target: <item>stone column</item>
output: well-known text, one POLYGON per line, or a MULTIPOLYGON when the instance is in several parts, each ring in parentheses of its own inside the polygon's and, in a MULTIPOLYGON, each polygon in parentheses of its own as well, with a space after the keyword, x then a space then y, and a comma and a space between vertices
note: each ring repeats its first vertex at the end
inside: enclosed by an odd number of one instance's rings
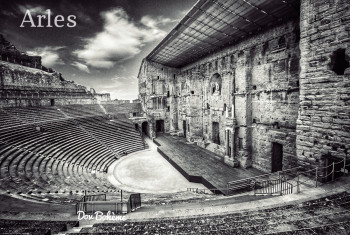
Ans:
POLYGON ((234 126, 233 129, 227 129, 225 134, 227 142, 226 143, 226 153, 224 158, 224 162, 228 165, 232 167, 238 167, 239 165, 237 159, 235 159, 235 153, 236 145, 235 147, 236 132, 234 126), (231 153, 229 150, 230 143, 231 142, 231 153), (231 136, 231 140, 230 142, 229 139, 230 135, 231 136))

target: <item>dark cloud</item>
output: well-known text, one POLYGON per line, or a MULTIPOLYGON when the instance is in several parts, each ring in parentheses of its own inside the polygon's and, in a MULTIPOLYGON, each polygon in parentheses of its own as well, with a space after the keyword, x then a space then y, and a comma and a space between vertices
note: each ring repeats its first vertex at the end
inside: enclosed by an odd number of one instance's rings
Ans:
POLYGON ((0 19, 0 32, 19 49, 34 55, 42 55, 44 65, 62 73, 67 80, 74 80, 78 83, 90 87, 94 87, 98 91, 107 91, 111 93, 113 98, 124 98, 133 99, 137 98, 137 74, 141 61, 174 26, 179 19, 183 17, 184 14, 197 0, 180 0, 176 1, 154 0, 105 0, 101 1, 91 0, 59 0, 55 1, 39 0, 19 0, 7 1, 1 0, 0 19), (26 10, 30 10, 33 14, 33 18, 36 22, 36 15, 45 14, 47 9, 51 9, 52 17, 62 15, 66 18, 70 15, 75 15, 77 24, 75 28, 61 27, 44 28, 19 27, 23 19, 26 10))
MULTIPOLYGON (((94 37, 86 39, 86 44, 83 49, 81 49, 74 51, 78 58, 84 60, 87 65, 91 67, 109 69, 113 67, 116 63, 125 61, 139 54, 144 45, 155 40, 159 40, 165 36, 166 32, 157 27, 159 22, 150 17, 143 17, 140 24, 133 22, 123 8, 118 7, 101 13, 101 16, 104 20, 104 26, 102 31, 97 33, 94 37)), ((164 18, 160 18, 164 21, 161 23, 172 22, 167 17, 165 22, 164 18)))

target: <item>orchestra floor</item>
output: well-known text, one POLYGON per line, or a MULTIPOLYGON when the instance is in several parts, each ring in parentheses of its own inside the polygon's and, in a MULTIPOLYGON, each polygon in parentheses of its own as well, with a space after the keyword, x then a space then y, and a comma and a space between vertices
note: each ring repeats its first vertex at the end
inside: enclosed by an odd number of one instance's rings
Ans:
POLYGON ((131 192, 144 193, 172 193, 184 191, 187 191, 187 188, 206 188, 202 184, 196 183, 191 183, 157 152, 157 146, 150 139, 146 138, 149 149, 133 153, 124 157, 112 164, 109 168, 113 170, 113 174, 108 177, 109 181, 118 188, 131 192))

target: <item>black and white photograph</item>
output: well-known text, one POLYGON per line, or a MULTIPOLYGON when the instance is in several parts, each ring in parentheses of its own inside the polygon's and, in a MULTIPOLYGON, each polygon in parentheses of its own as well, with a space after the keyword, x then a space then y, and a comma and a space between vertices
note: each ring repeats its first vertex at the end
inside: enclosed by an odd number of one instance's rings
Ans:
POLYGON ((0 0, 0 234, 32 235, 143 234, 205 234, 346 235, 350 232, 350 0, 0 0))

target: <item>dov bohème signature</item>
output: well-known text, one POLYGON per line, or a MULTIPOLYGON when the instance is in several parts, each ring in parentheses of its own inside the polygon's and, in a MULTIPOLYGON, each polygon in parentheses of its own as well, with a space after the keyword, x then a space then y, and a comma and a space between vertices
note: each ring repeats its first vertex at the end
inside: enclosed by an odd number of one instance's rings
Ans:
POLYGON ((78 216, 78 220, 107 220, 120 221, 124 221, 126 220, 125 216, 121 215, 117 215, 113 213, 115 212, 108 211, 105 215, 104 213, 100 211, 96 211, 95 213, 91 215, 85 214, 85 212, 83 211, 79 211, 77 212, 78 216))

